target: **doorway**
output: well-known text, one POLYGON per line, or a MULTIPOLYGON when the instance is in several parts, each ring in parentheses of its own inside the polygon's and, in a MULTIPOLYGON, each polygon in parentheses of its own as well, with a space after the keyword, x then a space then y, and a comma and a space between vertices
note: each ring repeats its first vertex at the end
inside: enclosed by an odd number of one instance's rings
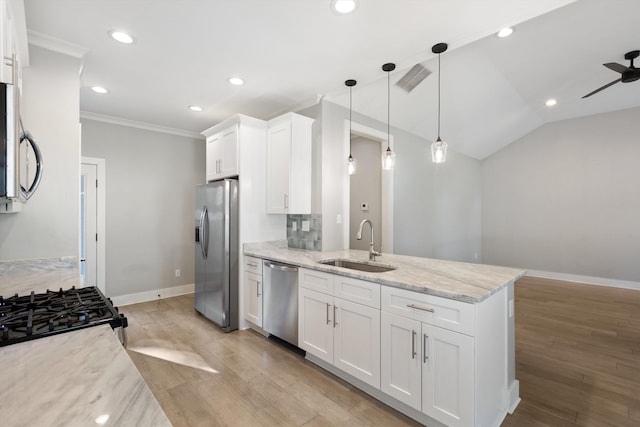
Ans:
MULTIPOLYGON (((351 123, 352 149, 354 141, 356 149, 363 148, 362 160, 356 156, 358 163, 356 175, 352 176, 348 175, 345 168, 345 178, 343 208, 348 220, 344 222, 344 248, 368 250, 370 240, 368 232, 363 232, 363 238, 360 242, 355 239, 359 224, 364 218, 371 219, 374 225, 375 249, 388 253, 393 253, 393 170, 382 170, 381 159, 381 152, 387 148, 387 133, 358 123, 351 123), (366 190, 358 190, 357 186, 352 189, 351 183, 361 178, 353 179, 357 174, 364 178, 366 190), (379 219, 375 219, 375 204, 379 204, 379 219), (363 212, 362 203, 368 203, 363 212), (370 202, 376 199, 380 202, 370 202), (352 247, 352 239, 355 243, 352 247)), ((345 131, 345 159, 349 154, 349 122, 346 120, 345 131)), ((393 151, 393 135, 389 135, 389 146, 393 151)))
POLYGON ((106 296, 105 277, 105 197, 104 193, 105 185, 105 159, 82 157, 81 164, 80 187, 80 257, 80 273, 83 286, 97 286, 106 296))

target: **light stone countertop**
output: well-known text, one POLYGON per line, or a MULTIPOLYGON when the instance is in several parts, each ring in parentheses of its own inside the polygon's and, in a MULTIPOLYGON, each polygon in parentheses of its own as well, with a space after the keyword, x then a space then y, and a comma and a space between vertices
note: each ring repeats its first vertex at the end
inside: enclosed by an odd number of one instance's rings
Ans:
POLYGON ((31 292, 42 293, 48 290, 68 289, 74 286, 79 287, 81 282, 80 276, 77 264, 77 257, 62 257, 58 258, 48 258, 6 261, 0 261, 0 295, 6 297, 16 295, 27 295, 31 292))
POLYGON ((0 347, 0 363, 4 366, 7 377, 0 388, 0 424, 13 427, 52 426, 77 427, 96 426, 136 426, 171 427, 168 419, 109 325, 101 325, 16 344, 0 347))
POLYGON ((395 266, 395 270, 379 273, 373 273, 320 264, 320 260, 344 259, 368 262, 368 252, 360 250, 316 251, 288 248, 286 241, 271 241, 273 242, 245 243, 243 249, 245 255, 256 257, 326 272, 375 282, 386 285, 471 303, 480 302, 512 282, 524 276, 525 270, 479 264, 458 262, 391 254, 384 254, 376 258, 375 264, 395 266))

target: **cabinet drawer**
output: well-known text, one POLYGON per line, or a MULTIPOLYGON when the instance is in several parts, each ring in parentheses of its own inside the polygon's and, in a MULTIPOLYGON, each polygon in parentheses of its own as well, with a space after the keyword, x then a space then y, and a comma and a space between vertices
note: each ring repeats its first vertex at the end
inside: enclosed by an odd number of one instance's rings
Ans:
POLYGON ((475 334, 475 309, 473 304, 458 301, 387 286, 381 286, 381 310, 388 312, 472 336, 475 334))
POLYGON ((251 272, 260 276, 262 276, 262 260, 254 257, 249 256, 245 256, 244 259, 244 270, 250 272, 251 272))
POLYGON ((370 307, 380 309, 380 285, 376 283, 366 281, 342 276, 335 276, 334 289, 334 295, 343 299, 362 304, 370 307))
POLYGON ((302 287, 318 291, 326 294, 333 295, 334 289, 334 275, 314 270, 299 268, 299 286, 302 287))

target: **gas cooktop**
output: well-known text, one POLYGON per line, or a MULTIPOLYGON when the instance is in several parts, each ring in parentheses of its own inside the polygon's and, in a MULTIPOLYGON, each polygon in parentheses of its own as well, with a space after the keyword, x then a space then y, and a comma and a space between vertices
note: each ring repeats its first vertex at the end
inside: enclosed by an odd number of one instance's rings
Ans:
POLYGON ((0 346, 7 345, 52 335, 104 324, 109 324, 116 332, 123 345, 126 345, 124 329, 128 325, 126 317, 118 312, 117 308, 113 306, 111 300, 105 297, 97 287, 88 287, 78 288, 72 287, 71 289, 54 291, 47 290, 43 293, 32 292, 28 295, 5 297, 0 296, 0 346))

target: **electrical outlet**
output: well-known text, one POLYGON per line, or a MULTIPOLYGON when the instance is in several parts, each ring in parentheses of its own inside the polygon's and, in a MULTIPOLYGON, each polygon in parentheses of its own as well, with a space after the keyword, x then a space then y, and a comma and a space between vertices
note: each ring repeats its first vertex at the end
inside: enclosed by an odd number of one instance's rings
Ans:
POLYGON ((297 221, 293 221, 292 223, 291 230, 293 231, 297 231, 297 221))
POLYGON ((307 221, 303 220, 302 223, 302 231, 310 231, 310 221, 307 221))
POLYGON ((177 278, 181 277, 181 271, 180 269, 176 269, 175 272, 175 277, 177 278))
POLYGON ((342 218, 341 214, 337 214, 336 219, 336 224, 341 224, 342 222, 342 218))

